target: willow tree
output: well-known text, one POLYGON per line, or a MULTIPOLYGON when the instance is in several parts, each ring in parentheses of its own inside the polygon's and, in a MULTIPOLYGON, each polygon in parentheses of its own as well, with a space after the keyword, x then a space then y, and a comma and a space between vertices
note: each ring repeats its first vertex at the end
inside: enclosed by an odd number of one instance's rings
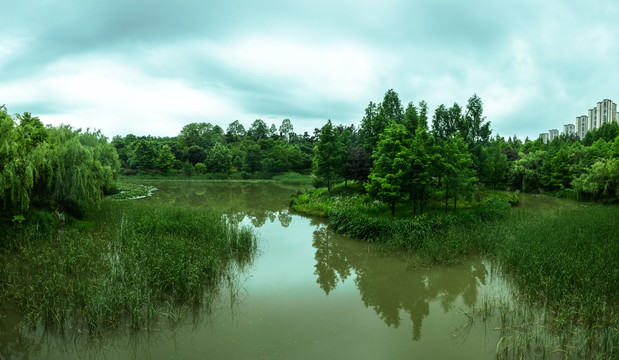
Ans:
POLYGON ((23 126, 18 126, 14 120, 7 112, 6 107, 2 106, 0 110, 0 200, 4 209, 12 209, 18 211, 25 211, 29 209, 32 197, 32 190, 42 171, 49 166, 47 156, 48 145, 42 140, 46 137, 45 129, 37 118, 32 118, 26 113, 27 120, 23 122, 23 126), (36 132, 39 136, 31 136, 36 132))
POLYGON ((0 113, 0 202, 5 216, 27 213, 32 206, 51 210, 56 209, 67 212, 75 216, 82 216, 88 207, 98 205, 104 193, 114 188, 119 162, 116 150, 100 132, 81 132, 68 126, 52 127, 44 127, 40 120, 27 113, 15 117, 20 123, 7 113, 6 108, 1 106, 0 113))

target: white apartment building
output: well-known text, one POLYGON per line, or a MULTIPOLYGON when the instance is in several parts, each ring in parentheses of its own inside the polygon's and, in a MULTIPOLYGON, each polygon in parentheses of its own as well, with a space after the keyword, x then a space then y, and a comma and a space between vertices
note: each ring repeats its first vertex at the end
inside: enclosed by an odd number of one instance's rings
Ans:
POLYGON ((549 134, 547 133, 540 133, 539 136, 539 138, 541 138, 543 143, 548 143, 549 134))
POLYGON ((565 124, 563 127, 563 134, 564 134, 569 137, 575 134, 576 132, 576 128, 574 124, 565 124))
POLYGON ((580 116, 576 117, 576 127, 575 125, 576 131, 576 135, 581 139, 583 139, 588 130, 588 117, 585 115, 580 116))
POLYGON ((548 131, 548 142, 551 142, 554 138, 559 137, 559 130, 557 129, 552 129, 548 131))
POLYGON ((597 129, 601 127, 604 124, 612 122, 617 122, 617 105, 609 99, 605 99, 600 102, 598 102, 596 106, 588 111, 588 130, 597 129))

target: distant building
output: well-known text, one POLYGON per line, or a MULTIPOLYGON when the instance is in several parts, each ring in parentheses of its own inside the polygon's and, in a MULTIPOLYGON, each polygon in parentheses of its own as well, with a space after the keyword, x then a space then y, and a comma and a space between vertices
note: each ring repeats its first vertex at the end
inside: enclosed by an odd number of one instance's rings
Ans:
POLYGON ((548 143, 549 135, 548 133, 540 133, 539 136, 539 138, 541 138, 543 143, 548 143))
POLYGON ((576 135, 581 139, 583 139, 588 130, 588 117, 585 115, 580 116, 576 117, 576 135))
POLYGON ((575 134, 576 130, 575 130, 576 128, 574 124, 565 124, 563 127, 563 134, 564 134, 568 137, 570 137, 575 134))
POLYGON ((559 137, 559 130, 557 129, 552 129, 548 131, 548 142, 551 142, 554 138, 559 137))
POLYGON ((609 99, 604 99, 604 101, 598 102, 596 106, 588 111, 588 131, 593 129, 597 129, 606 123, 617 122, 618 117, 617 112, 617 105, 609 99))

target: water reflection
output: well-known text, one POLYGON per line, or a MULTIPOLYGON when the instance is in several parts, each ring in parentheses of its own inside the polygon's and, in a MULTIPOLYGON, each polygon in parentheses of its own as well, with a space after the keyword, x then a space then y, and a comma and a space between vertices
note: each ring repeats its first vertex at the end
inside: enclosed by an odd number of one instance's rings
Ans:
POLYGON ((389 261, 391 257, 371 251, 366 246, 350 241, 344 241, 335 235, 325 226, 320 226, 313 234, 313 245, 316 250, 315 255, 316 264, 314 274, 318 276, 317 282, 327 295, 354 273, 354 281, 365 306, 373 309, 386 324, 397 328, 401 322, 401 311, 407 313, 413 324, 413 340, 420 340, 423 319, 430 314, 430 303, 438 301, 445 313, 450 311, 455 301, 460 297, 465 305, 471 308, 476 304, 479 284, 485 285, 488 271, 480 260, 464 266, 436 267, 424 270, 404 270, 402 261, 389 261))
POLYGON ((268 221, 273 222, 277 219, 284 228, 288 227, 292 219, 288 211, 288 206, 292 192, 300 190, 298 186, 293 187, 282 184, 270 182, 259 183, 253 182, 207 182, 185 181, 155 181, 151 183, 160 190, 156 196, 147 199, 147 201, 161 201, 171 204, 214 208, 227 215, 233 222, 241 222, 246 218, 250 220, 253 226, 260 228, 268 221))

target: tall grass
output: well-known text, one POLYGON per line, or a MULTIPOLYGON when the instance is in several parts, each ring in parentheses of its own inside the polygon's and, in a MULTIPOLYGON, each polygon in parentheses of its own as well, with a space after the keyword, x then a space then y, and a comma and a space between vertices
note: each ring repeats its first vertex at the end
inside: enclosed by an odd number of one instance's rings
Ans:
POLYGON ((216 293, 220 285, 232 278, 234 268, 251 262, 256 246, 255 236, 250 229, 238 227, 228 222, 225 217, 213 212, 153 203, 106 201, 93 217, 92 225, 81 229, 66 227, 45 237, 31 237, 25 232, 11 242, 12 246, 3 248, 1 254, 0 285, 5 298, 24 312, 27 322, 33 326, 41 323, 48 327, 63 329, 74 328, 99 332, 108 327, 128 325, 133 328, 151 327, 162 315, 172 320, 179 315, 169 309, 191 308, 208 304, 208 298, 216 293))

